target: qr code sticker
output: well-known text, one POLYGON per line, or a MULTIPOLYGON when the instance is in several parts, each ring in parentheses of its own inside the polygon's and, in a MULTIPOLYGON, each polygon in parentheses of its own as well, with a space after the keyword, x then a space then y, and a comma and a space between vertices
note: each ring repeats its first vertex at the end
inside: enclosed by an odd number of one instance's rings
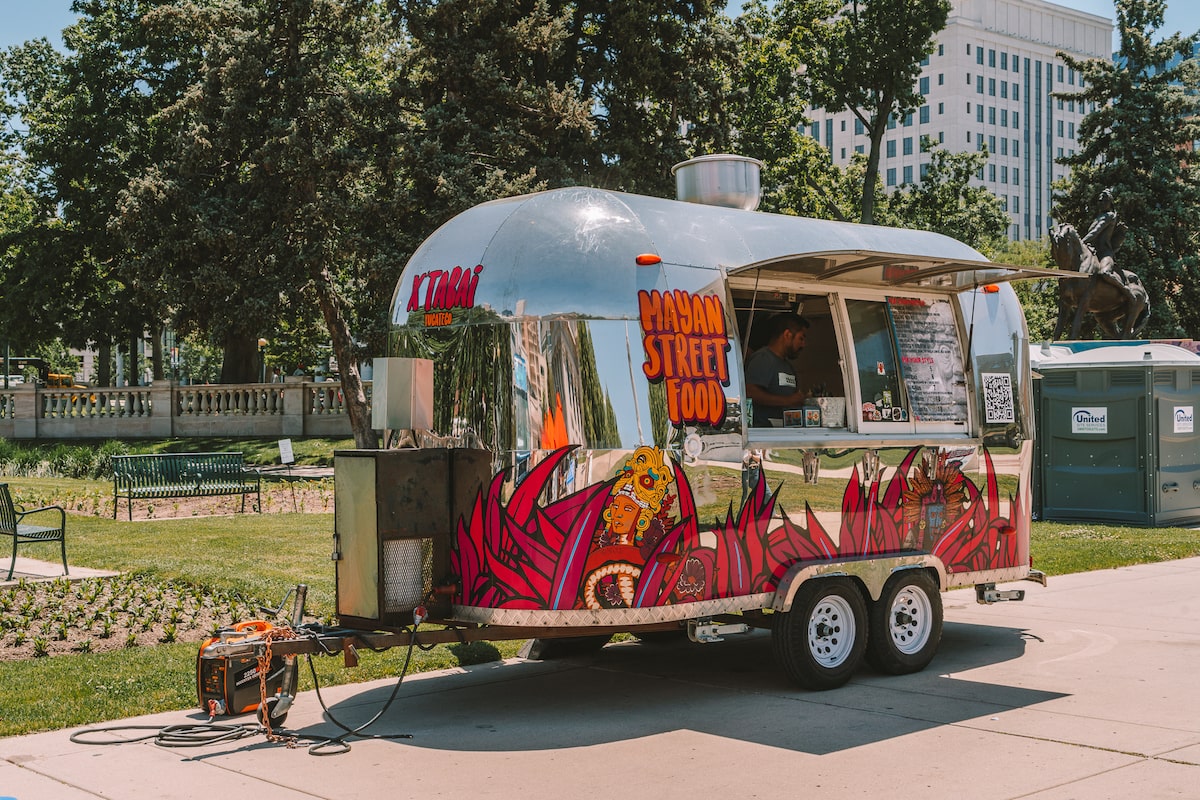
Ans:
POLYGON ((1011 423, 1015 421, 1014 401, 1011 375, 1007 373, 982 373, 984 394, 985 420, 987 424, 1011 423))

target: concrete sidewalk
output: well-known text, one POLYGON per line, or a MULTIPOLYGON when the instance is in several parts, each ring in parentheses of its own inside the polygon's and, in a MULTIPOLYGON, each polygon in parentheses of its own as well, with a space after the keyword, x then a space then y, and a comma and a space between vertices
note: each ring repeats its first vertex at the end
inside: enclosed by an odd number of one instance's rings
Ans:
MULTIPOLYGON (((37 800, 251 797, 261 800, 404 798, 553 798, 613 795, 625 798, 741 798, 789 796, 831 798, 1159 798, 1200 796, 1200 693, 1193 684, 1200 659, 1200 558, 1055 578, 1046 589, 1030 584, 1026 602, 978 607, 970 590, 946 594, 946 626, 940 653, 926 672, 899 678, 863 671, 847 687, 812 694, 794 689, 772 662, 769 637, 758 633, 711 645, 611 644, 594 658, 545 663, 517 661, 415 676, 402 684, 398 699, 370 731, 379 734, 412 733, 412 740, 352 739, 350 752, 324 759, 253 737, 190 749, 166 749, 149 741, 108 745, 72 744, 69 731, 0 739, 0 797, 37 800)), ((359 726, 380 711, 395 683, 389 680, 326 689, 324 699, 344 725, 359 726)), ((312 692, 301 695, 287 720, 290 729, 309 735, 336 736, 312 692)), ((156 726, 207 721, 199 712, 175 712, 120 723, 156 726)))

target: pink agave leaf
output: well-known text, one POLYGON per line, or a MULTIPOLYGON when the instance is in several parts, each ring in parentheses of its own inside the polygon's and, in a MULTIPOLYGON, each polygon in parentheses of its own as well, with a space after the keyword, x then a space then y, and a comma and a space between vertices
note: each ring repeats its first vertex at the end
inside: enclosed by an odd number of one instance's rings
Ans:
POLYGON ((507 509, 510 516, 522 526, 527 522, 537 504, 537 500, 553 476, 554 471, 562 460, 579 445, 570 445, 555 450, 533 468, 515 489, 507 509))

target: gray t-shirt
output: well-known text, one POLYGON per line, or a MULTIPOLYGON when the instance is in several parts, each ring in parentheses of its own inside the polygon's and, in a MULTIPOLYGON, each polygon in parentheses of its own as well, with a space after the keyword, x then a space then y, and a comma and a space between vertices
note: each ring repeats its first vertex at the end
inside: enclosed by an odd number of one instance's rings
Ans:
MULTIPOLYGON (((750 356, 745 365, 745 379, 748 384, 755 384, 776 395, 791 395, 797 390, 796 373, 790 362, 780 357, 767 347, 763 347, 750 356)), ((771 419, 783 421, 783 408, 755 404, 752 425, 756 427, 766 427, 771 425, 771 419)))

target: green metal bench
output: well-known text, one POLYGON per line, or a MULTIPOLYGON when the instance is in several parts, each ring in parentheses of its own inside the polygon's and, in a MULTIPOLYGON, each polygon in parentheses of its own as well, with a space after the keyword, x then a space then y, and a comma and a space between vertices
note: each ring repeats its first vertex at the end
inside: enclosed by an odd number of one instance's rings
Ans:
MULTIPOLYGON (((69 574, 67 564, 65 545, 65 510, 59 506, 49 506, 26 510, 14 504, 7 484, 0 484, 0 536, 9 536, 13 539, 12 554, 7 580, 11 580, 14 571, 18 544, 30 543, 59 542, 61 546, 61 552, 65 575, 69 574), (57 512, 59 517, 58 526, 42 526, 22 523, 23 518, 44 512, 57 512)), ((43 522, 48 515, 43 514, 43 522)))
POLYGON ((118 518, 119 498, 127 499, 130 520, 132 520, 132 504, 135 499, 145 499, 241 495, 244 513, 246 494, 256 494, 257 510, 261 511, 261 475, 258 469, 245 469, 242 452, 212 452, 208 453, 184 453, 114 456, 112 460, 114 479, 114 519, 118 518))

